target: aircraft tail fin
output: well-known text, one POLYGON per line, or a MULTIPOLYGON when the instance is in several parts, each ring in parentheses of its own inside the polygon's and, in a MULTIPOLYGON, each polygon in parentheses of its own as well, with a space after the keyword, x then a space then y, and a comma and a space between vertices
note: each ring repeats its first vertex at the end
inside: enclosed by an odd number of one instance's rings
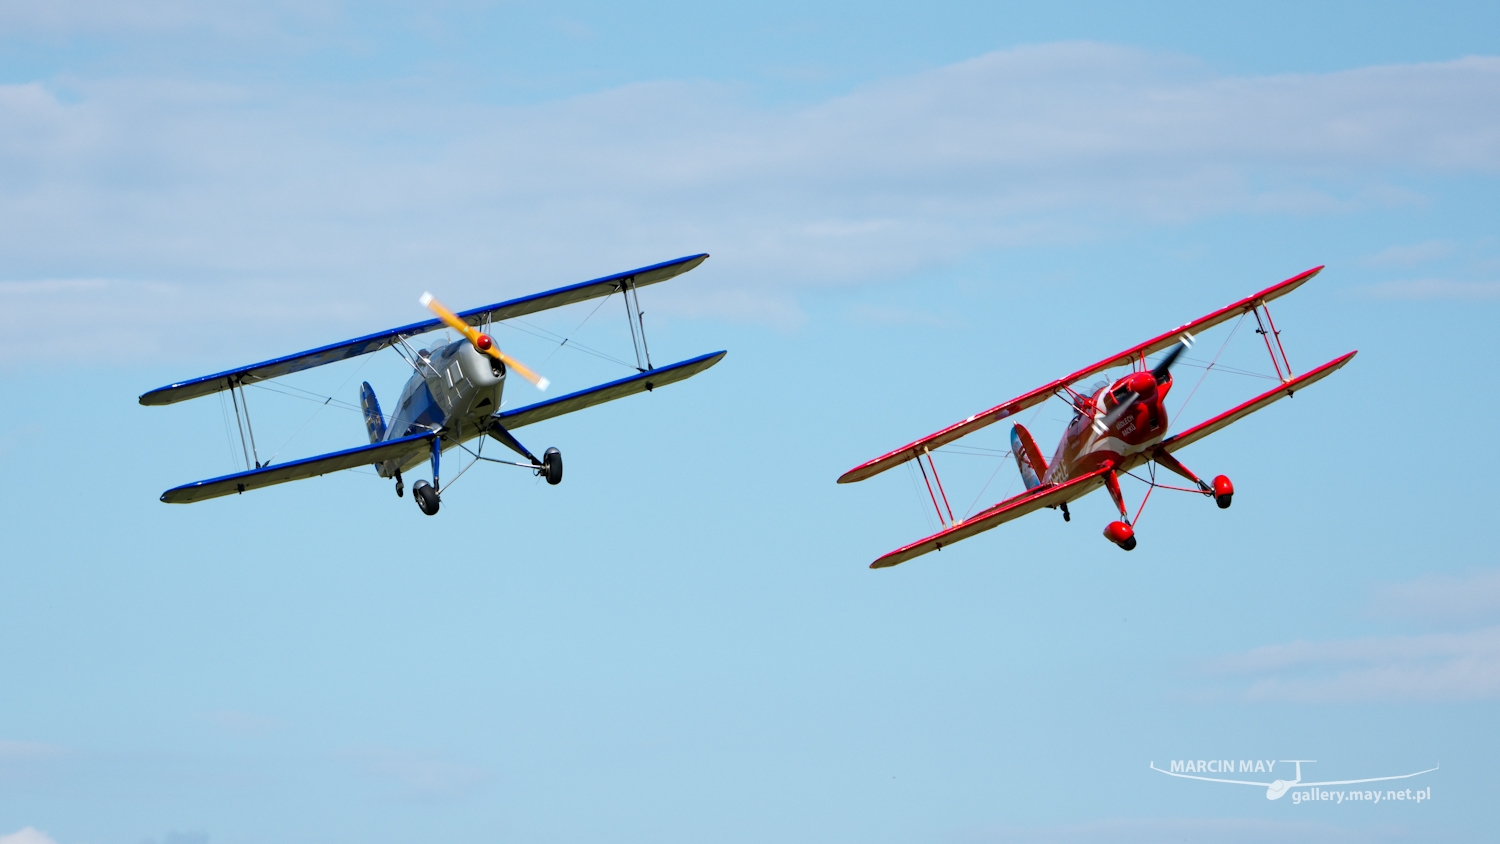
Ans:
POLYGON ((1015 424, 1012 428, 1010 438, 1012 449, 1021 475, 1027 489, 1032 489, 1040 485, 1048 467, 1033 438, 1021 424, 1015 424))
POLYGON ((363 382, 361 389, 361 402, 364 414, 365 421, 371 444, 378 443, 385 439, 387 431, 385 421, 375 394, 368 382, 363 382))

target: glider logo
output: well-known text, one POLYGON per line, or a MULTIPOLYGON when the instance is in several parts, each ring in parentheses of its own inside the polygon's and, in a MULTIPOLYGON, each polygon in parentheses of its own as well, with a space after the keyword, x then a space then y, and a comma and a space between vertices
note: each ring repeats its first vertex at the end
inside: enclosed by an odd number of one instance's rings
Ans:
POLYGON ((1437 766, 1410 774, 1335 781, 1303 782, 1301 764, 1313 764, 1317 760, 1238 760, 1217 759, 1213 760, 1172 760, 1167 770, 1150 763, 1151 769, 1169 776, 1210 782, 1264 787, 1267 800, 1277 800, 1291 792, 1294 805, 1309 801, 1354 802, 1412 801, 1421 802, 1431 799, 1431 789, 1376 789, 1328 790, 1323 786, 1352 785, 1408 779, 1438 770, 1437 766), (1272 774, 1277 763, 1295 765, 1295 775, 1290 781, 1278 778, 1268 782, 1205 776, 1200 774, 1264 773, 1272 774))

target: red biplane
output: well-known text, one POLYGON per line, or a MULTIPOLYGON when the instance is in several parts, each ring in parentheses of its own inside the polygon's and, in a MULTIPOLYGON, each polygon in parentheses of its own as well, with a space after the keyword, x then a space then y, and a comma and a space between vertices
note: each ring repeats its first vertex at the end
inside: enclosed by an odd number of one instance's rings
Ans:
POLYGON ((861 481, 915 459, 944 530, 878 558, 870 568, 891 567, 1043 508, 1060 509, 1065 520, 1070 519, 1067 503, 1104 486, 1119 510, 1120 518, 1106 526, 1104 536, 1128 552, 1136 546, 1135 532, 1119 484, 1119 475, 1150 463, 1149 488, 1136 513, 1136 520, 1155 487, 1198 493, 1215 500, 1219 508, 1229 508, 1235 488, 1224 474, 1206 483, 1173 456, 1176 451, 1338 370, 1356 355, 1354 351, 1294 377, 1267 303, 1291 292, 1322 270, 1321 265, 1212 313, 856 467, 837 479, 840 484, 861 481), (1171 366, 1199 333, 1232 319, 1253 314, 1281 384, 1170 438, 1164 400, 1173 385, 1171 366), (1029 432, 1020 424, 1013 425, 1009 441, 1026 490, 968 518, 954 518, 931 451, 1055 396, 1066 399, 1074 414, 1049 464, 1029 432), (1131 368, 1127 374, 1081 393, 1071 385, 1091 376, 1122 365, 1131 368), (1197 488, 1167 486, 1155 482, 1156 464, 1184 478, 1197 488), (1148 364, 1147 356, 1166 351, 1154 364, 1148 364))

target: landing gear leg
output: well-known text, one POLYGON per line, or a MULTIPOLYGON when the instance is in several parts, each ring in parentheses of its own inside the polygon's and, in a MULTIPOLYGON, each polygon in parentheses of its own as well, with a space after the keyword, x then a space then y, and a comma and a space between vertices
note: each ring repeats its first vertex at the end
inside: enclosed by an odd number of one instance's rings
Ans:
POLYGON ((486 430, 489 435, 529 461, 538 476, 544 477, 550 485, 556 485, 561 482, 563 474, 562 458, 559 449, 550 446, 544 453, 543 457, 540 461, 502 425, 492 417, 486 430))
POLYGON ((398 498, 404 496, 405 485, 400 470, 398 469, 395 474, 396 482, 395 490, 398 498))
POLYGON ((439 489, 439 476, 441 449, 441 437, 434 436, 431 442, 432 483, 428 485, 427 481, 418 481, 413 487, 413 496, 422 512, 430 517, 438 512, 440 504, 439 489))
POLYGON ((1221 475, 1215 477, 1211 485, 1206 483, 1173 456, 1158 447, 1153 453, 1152 457, 1158 464, 1196 484, 1205 495, 1213 498, 1220 509, 1226 509, 1231 506, 1234 491, 1233 484, 1227 476, 1221 475))
POLYGON ((1127 552, 1133 550, 1137 544, 1133 529, 1129 522, 1128 513, 1123 500, 1123 495, 1119 485, 1117 476, 1111 466, 1109 471, 1104 474, 1105 484, 1120 513, 1120 520, 1108 524, 1104 531, 1104 536, 1127 552))
POLYGON ((1071 521, 1071 516, 1066 502, 1059 505, 1065 522, 1071 521))

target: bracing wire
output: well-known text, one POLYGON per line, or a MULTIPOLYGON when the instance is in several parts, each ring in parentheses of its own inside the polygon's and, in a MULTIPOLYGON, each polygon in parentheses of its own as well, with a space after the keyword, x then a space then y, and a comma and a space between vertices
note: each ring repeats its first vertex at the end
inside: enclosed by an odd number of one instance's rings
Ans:
POLYGON ((226 437, 226 445, 231 458, 231 466, 237 467, 238 463, 233 450, 233 437, 228 425, 228 406, 225 400, 224 391, 220 390, 217 394, 221 410, 221 416, 223 420, 226 437))
MULTIPOLYGON (((573 340, 517 318, 495 324, 496 325, 556 343, 559 349, 565 346, 633 370, 637 368, 627 362, 606 353, 577 342, 573 340)), ((605 297, 596 308, 596 313, 610 297, 605 297)), ((584 324, 580 322, 579 329, 584 324)))
POLYGON ((932 533, 941 526, 935 529, 932 520, 932 515, 926 509, 927 503, 927 499, 922 497, 922 488, 918 485, 916 469, 913 465, 914 461, 908 460, 905 464, 915 497, 919 500, 920 504, 919 508, 924 515, 924 523, 928 525, 927 529, 932 533))
POLYGON ((328 405, 340 409, 363 413, 362 406, 311 391, 289 385, 279 384, 272 386, 266 383, 256 383, 249 386, 262 390, 301 400, 311 401, 321 405, 328 405), (297 392, 287 392, 292 389, 297 392))
MULTIPOLYGON (((1002 468, 1006 465, 1003 457, 998 463, 995 470, 976 496, 967 512, 965 513, 964 520, 968 519, 973 513, 979 501, 997 476, 1002 468)), ((1046 402, 1038 404, 1026 421, 1026 425, 1033 424, 1046 402)), ((1015 484, 1014 479, 1007 489, 1001 500, 1005 500, 1010 497, 1015 484)), ((1004 456, 1010 456, 1014 452, 1007 451, 1004 456)))
MULTIPOLYGON (((336 400, 332 396, 328 396, 325 400, 279 448, 265 461, 265 465, 270 465, 279 454, 283 450, 320 414, 322 409, 336 400)), ((355 376, 373 359, 373 355, 366 355, 364 361, 332 392, 336 394, 342 391, 355 376)), ((348 404, 343 402, 339 404, 348 404)))
MULTIPOLYGON (((541 363, 542 366, 553 356, 566 345, 603 306, 612 297, 613 293, 601 299, 599 303, 567 336, 562 338, 558 345, 541 363)), ((593 352, 593 350, 575 343, 573 347, 586 351, 593 352)), ((615 361, 626 365, 623 361, 615 361)))
POLYGON ((1247 314, 1242 314, 1212 360, 1204 369, 1193 389, 1179 407, 1175 415, 1180 416, 1196 393, 1210 371, 1214 369, 1215 365, 1230 341, 1242 325, 1247 314))

